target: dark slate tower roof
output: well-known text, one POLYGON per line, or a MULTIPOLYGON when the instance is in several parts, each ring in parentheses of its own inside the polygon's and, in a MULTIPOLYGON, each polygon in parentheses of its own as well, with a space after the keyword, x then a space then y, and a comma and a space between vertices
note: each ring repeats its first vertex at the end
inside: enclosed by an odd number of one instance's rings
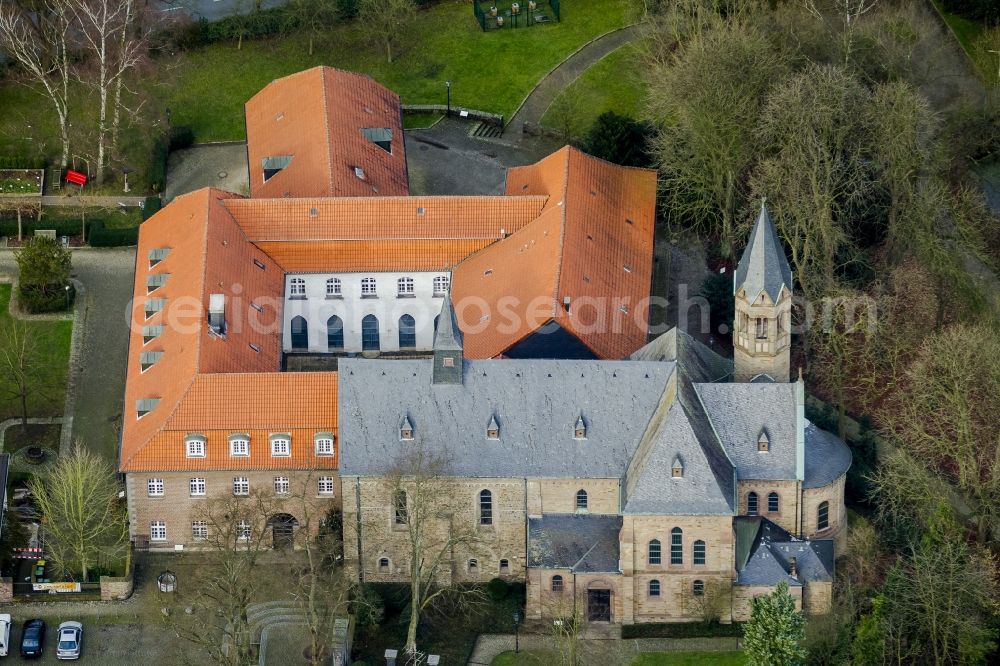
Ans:
POLYGON ((762 202, 760 213, 751 233, 750 238, 734 274, 734 295, 743 287, 748 301, 752 303, 756 300, 761 292, 766 292, 773 302, 777 302, 782 286, 792 291, 792 273, 767 208, 766 202, 762 202))
POLYGON ((432 384, 461 384, 463 379, 464 365, 464 356, 462 343, 461 332, 455 321, 450 295, 446 295, 437 322, 433 345, 433 361, 432 384))

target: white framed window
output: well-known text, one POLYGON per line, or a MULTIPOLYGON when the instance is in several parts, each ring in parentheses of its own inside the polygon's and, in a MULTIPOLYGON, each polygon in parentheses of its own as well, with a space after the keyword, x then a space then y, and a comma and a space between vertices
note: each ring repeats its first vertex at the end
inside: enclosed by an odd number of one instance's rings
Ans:
POLYGON ((450 276, 436 276, 433 280, 433 296, 441 297, 447 294, 450 288, 450 276))
POLYGON ((249 495, 249 479, 246 477, 234 477, 233 484, 233 491, 234 495, 249 495))
POLYGON ((274 477, 274 492, 277 494, 288 494, 290 489, 289 477, 280 476, 278 477, 274 477))
POLYGON ((291 296, 305 296, 305 280, 302 278, 290 278, 290 288, 289 292, 291 296))
POLYGON ((150 541, 166 541, 167 536, 166 533, 166 525, 164 521, 157 520, 150 523, 150 541))
POLYGON ((335 277, 326 279, 326 295, 329 297, 336 297, 342 295, 342 285, 340 279, 335 277))
POLYGON ((402 277, 397 280, 397 292, 398 296, 410 296, 414 294, 414 280, 410 277, 402 277))
POLYGON ((204 496, 206 493, 206 482, 205 478, 199 477, 189 478, 189 490, 191 496, 204 496))
POLYGON ((230 438, 230 455, 240 457, 245 456, 249 456, 249 437, 245 435, 235 435, 230 438))
POLYGON ((361 279, 361 290, 362 296, 377 296, 376 287, 376 279, 371 277, 366 277, 361 279))
POLYGON ((286 436, 275 436, 271 438, 271 456, 290 456, 290 439, 286 436))
POLYGON ((331 476, 321 476, 318 480, 318 494, 323 495, 332 495, 334 492, 334 478, 331 476))
POLYGON ((237 538, 241 541, 246 541, 250 539, 252 531, 252 529, 249 521, 241 519, 237 524, 237 538))
POLYGON ((149 497, 160 497, 164 496, 164 482, 162 478, 149 478, 147 481, 147 492, 149 497))
POLYGON ((195 540, 204 540, 208 538, 208 525, 206 521, 200 520, 192 522, 192 538, 195 540))
POLYGON ((206 442, 204 438, 198 437, 191 437, 186 440, 186 457, 205 457, 206 453, 206 442))
POLYGON ((330 456, 334 455, 334 442, 332 434, 328 433, 321 433, 316 435, 315 442, 315 449, 316 455, 326 456, 330 456))

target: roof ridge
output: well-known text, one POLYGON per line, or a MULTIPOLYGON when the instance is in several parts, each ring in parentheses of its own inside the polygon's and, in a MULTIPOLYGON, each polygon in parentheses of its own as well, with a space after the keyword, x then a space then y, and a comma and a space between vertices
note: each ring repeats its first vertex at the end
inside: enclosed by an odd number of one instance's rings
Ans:
MULTIPOLYGON (((202 241, 198 246, 204 250, 198 252, 198 259, 201 263, 200 276, 197 292, 204 302, 207 279, 208 262, 207 261, 207 250, 209 242, 209 234, 210 214, 214 197, 212 195, 214 188, 208 188, 205 208, 204 211, 205 219, 202 228, 202 241)), ((201 361, 202 337, 199 329, 195 342, 195 375, 199 374, 201 370, 201 361)))
POLYGON ((319 65, 322 90, 322 96, 323 116, 325 139, 325 146, 327 158, 327 164, 329 179, 329 191, 332 196, 334 192, 334 165, 333 150, 330 132, 330 121, 328 103, 327 76, 327 70, 321 65, 319 65))
POLYGON ((558 249, 558 255, 556 259, 556 271, 554 285, 552 318, 557 319, 564 319, 564 312, 559 307, 562 275, 566 234, 569 184, 570 170, 570 161, 572 153, 572 146, 567 146, 563 149, 565 153, 565 162, 564 175, 561 192, 562 196, 560 234, 558 249))

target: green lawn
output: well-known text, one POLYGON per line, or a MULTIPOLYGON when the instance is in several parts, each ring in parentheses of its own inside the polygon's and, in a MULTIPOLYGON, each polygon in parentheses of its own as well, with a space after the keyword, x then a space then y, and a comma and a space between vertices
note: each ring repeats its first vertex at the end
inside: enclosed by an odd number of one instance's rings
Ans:
POLYGON ((545 73, 589 40, 626 24, 626 3, 603 0, 576 0, 562 7, 562 21, 526 29, 482 32, 466 2, 440 4, 418 13, 410 27, 403 47, 392 63, 368 44, 354 21, 330 30, 325 43, 318 44, 313 56, 308 55, 308 41, 295 36, 247 43, 238 51, 235 44, 221 43, 183 53, 157 63, 162 73, 151 86, 156 97, 172 110, 172 124, 191 126, 198 142, 244 139, 243 103, 272 79, 322 64, 365 73, 399 93, 404 103, 445 103, 445 80, 452 80, 452 104, 509 115, 545 73))
POLYGON ((716 652, 707 651, 703 652, 670 652, 641 654, 632 662, 632 666, 743 666, 746 662, 746 656, 741 652, 716 652))
POLYGON ((569 130, 570 136, 583 137, 599 115, 607 111, 612 111, 635 118, 642 117, 641 108, 645 85, 639 60, 640 46, 630 43, 614 51, 585 72, 557 98, 543 116, 542 124, 563 131, 569 130))
MULTIPOLYGON (((40 355, 45 361, 44 369, 40 373, 39 389, 29 397, 28 406, 29 417, 61 417, 63 412, 72 329, 72 321, 35 321, 27 322, 40 355)), ((19 405, 8 393, 11 386, 8 378, 0 365, 0 421, 20 416, 19 405)), ((0 288, 0 327, 6 326, 10 320, 9 305, 12 285, 2 284, 0 288)))
POLYGON ((540 656, 523 651, 516 654, 511 651, 506 651, 496 656, 491 662, 491 666, 544 666, 551 662, 540 656))
POLYGON ((938 0, 933 0, 933 3, 950 28, 954 31, 958 41, 985 79, 997 83, 997 62, 995 54, 982 52, 977 45, 977 41, 987 27, 984 22, 970 19, 945 11, 938 0))

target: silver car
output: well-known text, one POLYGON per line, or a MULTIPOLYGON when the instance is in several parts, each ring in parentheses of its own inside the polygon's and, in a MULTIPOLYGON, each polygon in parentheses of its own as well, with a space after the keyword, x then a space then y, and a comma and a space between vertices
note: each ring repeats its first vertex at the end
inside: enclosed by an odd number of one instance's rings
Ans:
POLYGON ((57 659, 64 660, 72 660, 79 659, 81 654, 82 638, 82 623, 74 621, 68 621, 60 624, 58 630, 57 637, 57 649, 56 653, 57 659))

